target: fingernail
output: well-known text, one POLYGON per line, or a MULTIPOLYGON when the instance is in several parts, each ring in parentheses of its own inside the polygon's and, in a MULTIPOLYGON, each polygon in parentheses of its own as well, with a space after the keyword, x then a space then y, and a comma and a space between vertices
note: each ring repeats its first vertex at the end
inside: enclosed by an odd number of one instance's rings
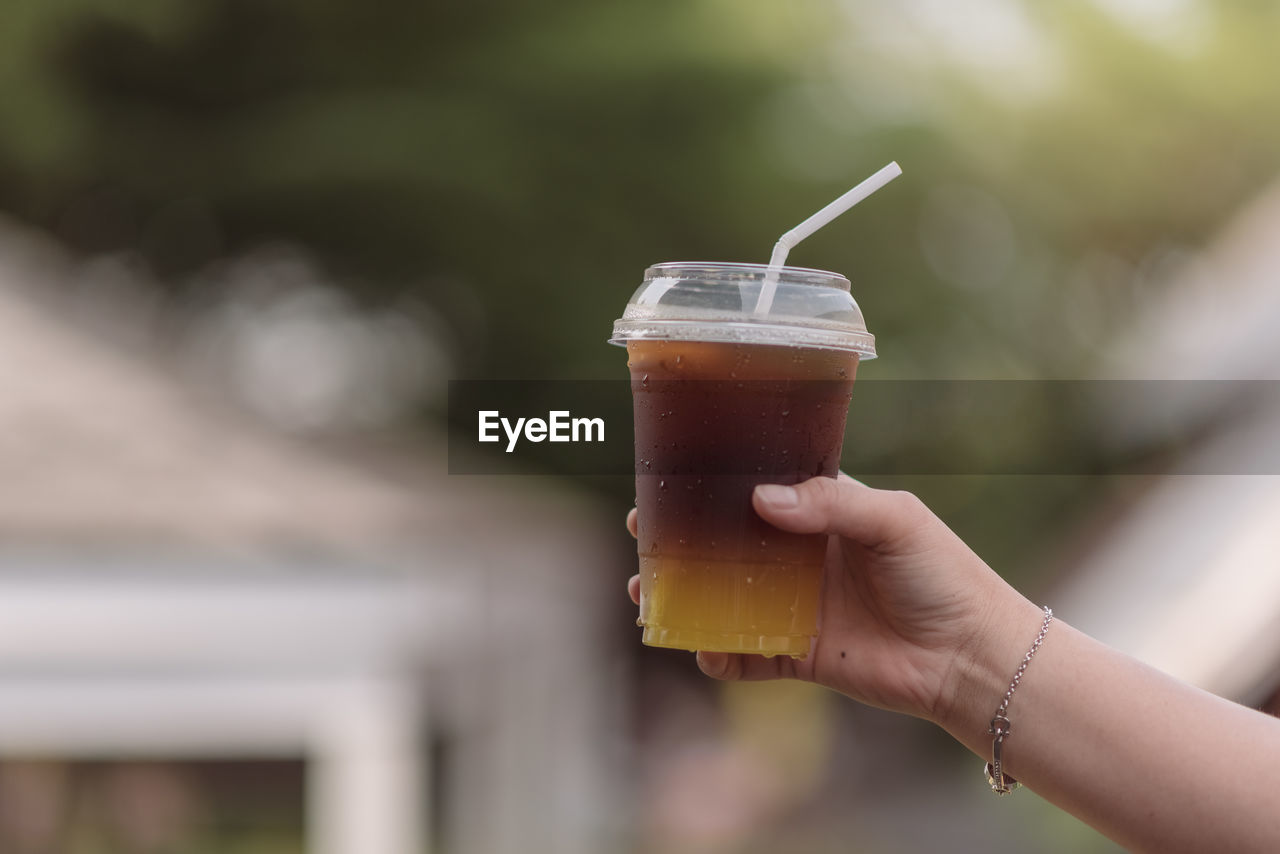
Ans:
POLYGON ((708 656, 703 650, 696 652, 696 661, 700 670, 705 674, 714 678, 719 678, 723 675, 727 665, 727 657, 721 656, 708 656))
POLYGON ((762 502, 778 509, 790 509, 798 506, 799 500, 797 491, 791 486, 772 484, 764 484, 756 486, 756 494, 762 502))

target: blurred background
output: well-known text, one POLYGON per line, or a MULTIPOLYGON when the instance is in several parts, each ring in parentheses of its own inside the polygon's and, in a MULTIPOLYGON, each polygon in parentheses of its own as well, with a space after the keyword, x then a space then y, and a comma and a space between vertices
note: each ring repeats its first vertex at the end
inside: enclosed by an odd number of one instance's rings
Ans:
MULTIPOLYGON (((1022 0, 778 3, 720 0, 415 2, 15 0, 0 13, 0 850, 14 854, 125 852, 789 852, 973 850, 1112 851, 1114 846, 1029 793, 996 804, 970 755, 925 724, 865 709, 806 685, 710 685, 685 655, 640 647, 624 588, 635 549, 620 523, 635 494, 627 478, 449 477, 442 444, 448 379, 621 379, 626 358, 603 341, 646 265, 667 260, 765 261, 776 236, 891 159, 906 175, 792 253, 792 263, 848 273, 881 351, 863 378, 1280 380, 1280 59, 1280 7, 1246 0, 1110 0, 1047 4, 1022 0)), ((1276 450, 1280 410, 1238 384, 1205 384, 1206 392, 1142 418, 1063 424, 1079 412, 1009 413, 1001 442, 1033 448, 1060 430, 1090 430, 1102 446, 1141 456, 1176 427, 1197 437, 1151 475, 873 477, 873 485, 912 488, 1005 577, 1076 625, 1169 671, 1245 703, 1280 708, 1280 478, 1239 473, 1276 450)), ((848 442, 874 458, 929 440, 938 424, 859 434, 856 389, 848 442)), ((971 427, 962 417, 941 432, 963 445, 971 427)), ((1091 471, 1087 451, 1062 471, 1091 471)))

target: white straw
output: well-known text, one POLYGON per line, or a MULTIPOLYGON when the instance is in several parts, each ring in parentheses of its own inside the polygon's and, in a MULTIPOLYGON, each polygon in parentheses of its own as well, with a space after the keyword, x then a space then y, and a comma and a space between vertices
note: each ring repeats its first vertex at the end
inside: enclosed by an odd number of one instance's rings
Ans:
POLYGON ((776 290, 779 271, 784 266, 789 251, 797 244, 900 175, 903 171, 895 161, 887 165, 833 201, 781 236, 775 245, 769 263, 769 269, 766 275, 754 311, 755 315, 765 315, 770 311, 776 290))

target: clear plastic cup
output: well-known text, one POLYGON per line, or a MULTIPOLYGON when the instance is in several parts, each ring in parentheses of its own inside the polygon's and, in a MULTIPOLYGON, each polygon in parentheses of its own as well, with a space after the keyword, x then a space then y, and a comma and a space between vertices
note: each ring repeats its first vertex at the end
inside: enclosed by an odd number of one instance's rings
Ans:
POLYGON ((846 417, 859 360, 875 358, 874 343, 844 276, 824 271, 748 264, 668 263, 652 266, 614 327, 611 343, 627 346, 634 402, 641 595, 640 618, 645 644, 683 649, 806 656, 816 633, 826 536, 783 533, 759 519, 750 502, 753 489, 759 483, 796 483, 815 476, 837 476, 846 417), (760 292, 768 281, 775 290, 768 314, 755 313, 760 292))

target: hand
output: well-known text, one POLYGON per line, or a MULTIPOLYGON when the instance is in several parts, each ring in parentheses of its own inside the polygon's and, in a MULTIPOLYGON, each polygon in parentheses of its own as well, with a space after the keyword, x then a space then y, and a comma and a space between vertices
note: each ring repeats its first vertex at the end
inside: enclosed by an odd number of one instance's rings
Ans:
MULTIPOLYGON (((945 724, 956 702, 963 672, 993 631, 997 612, 1004 618, 1030 608, 1027 619, 1034 622, 1039 612, 990 569, 913 494, 872 489, 842 474, 838 480, 818 477, 793 487, 766 485, 756 488, 752 505, 765 521, 787 532, 832 534, 826 562, 818 634, 810 655, 801 661, 785 657, 699 652, 698 665, 708 676, 720 679, 796 678, 821 684, 865 703, 945 724)), ((639 576, 633 576, 628 587, 632 600, 639 602, 639 576)), ((626 519, 630 532, 636 533, 636 510, 626 519)))

